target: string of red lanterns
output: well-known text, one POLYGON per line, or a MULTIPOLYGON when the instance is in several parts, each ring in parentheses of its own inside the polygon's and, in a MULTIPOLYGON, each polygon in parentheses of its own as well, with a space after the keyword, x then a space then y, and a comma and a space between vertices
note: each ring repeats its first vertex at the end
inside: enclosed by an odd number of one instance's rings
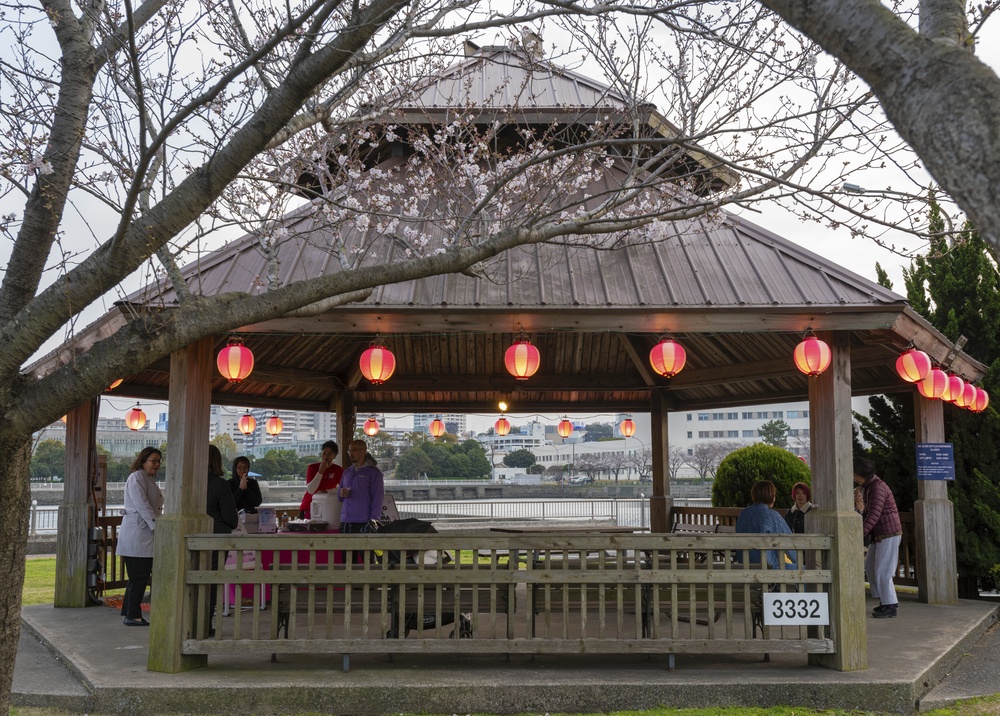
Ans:
POLYGON ((237 337, 230 337, 227 346, 220 351, 217 357, 217 367, 220 373, 231 383, 238 383, 247 377, 252 372, 254 364, 254 357, 252 351, 245 347, 241 338, 237 337))
POLYGON ((146 415, 142 410, 139 403, 137 402, 136 406, 127 411, 125 418, 126 425, 133 431, 139 431, 146 423, 146 415))
POLYGON ((372 437, 378 434, 380 430, 380 426, 375 415, 371 415, 364 423, 362 428, 365 435, 372 437))
POLYGON ((987 391, 974 385, 955 373, 947 373, 939 368, 934 367, 928 355, 912 346, 898 356, 896 363, 897 374, 904 380, 915 384, 920 395, 931 400, 943 400, 974 412, 982 412, 989 405, 989 397, 987 391))

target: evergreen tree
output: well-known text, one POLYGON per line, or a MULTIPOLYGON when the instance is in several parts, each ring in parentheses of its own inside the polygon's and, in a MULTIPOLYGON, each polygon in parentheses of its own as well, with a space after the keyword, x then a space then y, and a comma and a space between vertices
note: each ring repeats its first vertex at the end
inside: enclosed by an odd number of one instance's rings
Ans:
POLYGON ((783 419, 775 419, 761 425, 758 432, 762 442, 768 445, 785 449, 787 448, 787 437, 790 427, 783 419))
MULTIPOLYGON (((974 228, 966 224, 958 236, 946 235, 944 222, 932 197, 930 219, 936 233, 925 256, 919 256, 903 274, 910 305, 945 335, 957 339, 959 335, 967 336, 966 352, 991 367, 983 385, 989 393, 999 395, 1000 377, 1000 274, 993 254, 974 228)), ((945 439, 954 444, 956 478, 948 490, 954 504, 960 597, 971 598, 978 596, 977 586, 1000 561, 1000 466, 995 459, 1000 442, 1000 416, 992 405, 979 415, 946 403, 944 407, 945 439)), ((871 398, 871 417, 858 416, 862 435, 871 445, 870 452, 880 474, 892 488, 901 510, 911 510, 917 494, 913 400, 910 395, 871 398)), ((889 285, 883 271, 879 273, 880 282, 889 285)))

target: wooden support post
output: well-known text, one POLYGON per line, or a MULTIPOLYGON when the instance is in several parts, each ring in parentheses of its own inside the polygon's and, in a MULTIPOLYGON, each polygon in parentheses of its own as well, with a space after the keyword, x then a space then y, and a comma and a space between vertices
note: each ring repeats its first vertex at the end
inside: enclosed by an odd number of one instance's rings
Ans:
POLYGON ((846 331, 818 335, 829 344, 832 352, 832 364, 822 375, 809 379, 812 491, 814 501, 819 507, 806 514, 806 531, 833 536, 833 547, 831 552, 830 633, 836 648, 835 654, 810 655, 810 662, 842 671, 867 669, 867 634, 864 586, 863 549, 860 517, 853 509, 853 477, 850 336, 846 331))
MULTIPOLYGON (((931 604, 958 604, 957 564, 954 507, 948 496, 948 483, 942 480, 920 480, 918 484, 918 498, 914 504, 918 601, 931 604)), ((926 399, 914 390, 915 434, 917 443, 945 442, 942 401, 926 399)))
POLYGON ((650 533, 669 533, 671 525, 669 520, 672 504, 670 493, 670 478, 668 466, 669 445, 668 432, 668 403, 661 391, 653 391, 650 408, 651 426, 650 433, 652 460, 653 493, 650 499, 650 533))
POLYGON ((193 637, 197 619, 208 616, 195 614, 194 598, 185 582, 185 573, 191 561, 186 548, 186 535, 212 533, 212 521, 206 513, 207 489, 208 441, 214 340, 205 338, 171 354, 169 394, 169 425, 170 447, 166 479, 165 514, 156 521, 152 592, 153 605, 149 641, 148 670, 175 673, 207 665, 207 655, 185 655, 180 652, 183 641, 193 637))
POLYGON ((88 564, 88 534, 90 503, 90 483, 94 460, 95 430, 99 399, 95 398, 67 414, 65 459, 66 463, 63 498, 58 510, 58 529, 56 551, 56 571, 54 595, 54 607, 78 608, 88 606, 87 588, 88 564))
POLYGON ((339 453, 337 463, 347 468, 350 464, 347 450, 350 442, 355 438, 356 410, 354 399, 354 392, 350 390, 344 390, 339 393, 336 403, 337 427, 339 453))

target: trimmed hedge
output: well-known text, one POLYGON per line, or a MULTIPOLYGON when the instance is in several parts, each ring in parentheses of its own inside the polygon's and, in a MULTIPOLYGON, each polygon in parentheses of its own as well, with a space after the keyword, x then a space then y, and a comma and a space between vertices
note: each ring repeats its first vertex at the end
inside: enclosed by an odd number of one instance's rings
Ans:
POLYGON ((796 456, 784 449, 762 443, 757 443, 733 451, 720 462, 712 488, 712 504, 716 507, 744 507, 750 504, 750 490, 753 484, 761 480, 769 480, 775 485, 777 493, 774 508, 788 508, 792 505, 791 488, 798 481, 811 486, 811 475, 808 466, 796 456))

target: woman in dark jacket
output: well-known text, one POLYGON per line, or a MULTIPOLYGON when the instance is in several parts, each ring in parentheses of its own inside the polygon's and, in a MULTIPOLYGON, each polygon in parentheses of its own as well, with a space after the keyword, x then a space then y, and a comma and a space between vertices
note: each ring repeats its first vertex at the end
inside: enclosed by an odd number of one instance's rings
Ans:
MULTIPOLYGON (((210 444, 209 449, 208 471, 207 502, 206 512, 213 520, 213 534, 230 534, 239 523, 239 519, 230 485, 225 479, 221 451, 215 446, 210 444)), ((217 596, 217 589, 212 584, 209 600, 209 618, 214 614, 217 596)), ((212 570, 218 569, 218 551, 212 551, 212 570)), ((209 635, 214 634, 214 629, 210 625, 209 635)))
POLYGON ((811 491, 808 485, 802 482, 798 482, 793 485, 791 493, 793 500, 793 505, 785 515, 785 520, 793 534, 800 534, 804 533, 804 517, 814 506, 811 502, 811 491))
POLYGON ((249 459, 244 456, 239 456, 233 461, 232 476, 228 482, 233 495, 237 511, 242 510, 249 514, 254 514, 262 503, 262 495, 258 481, 253 478, 249 477, 250 465, 249 459))

